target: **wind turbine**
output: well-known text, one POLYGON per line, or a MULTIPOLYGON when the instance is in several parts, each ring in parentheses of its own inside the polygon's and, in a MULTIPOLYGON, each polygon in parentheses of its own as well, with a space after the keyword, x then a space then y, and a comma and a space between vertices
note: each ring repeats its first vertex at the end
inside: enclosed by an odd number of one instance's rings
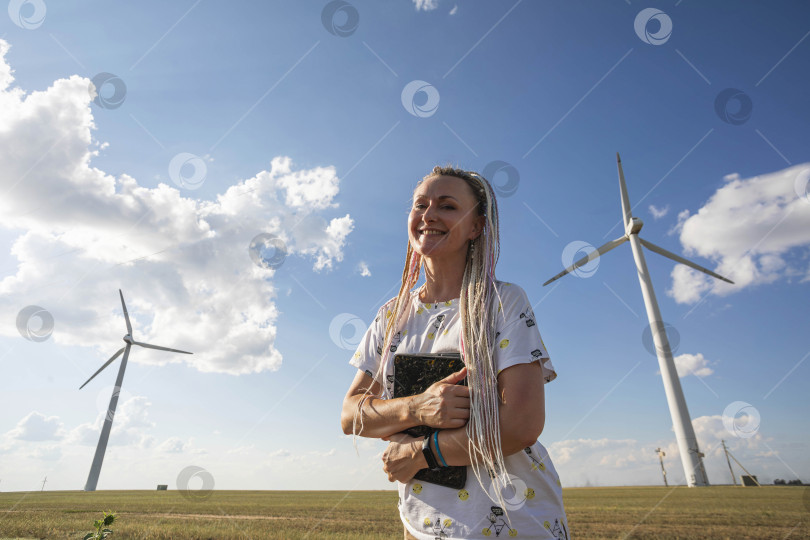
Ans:
POLYGON ((662 377, 686 479, 689 487, 708 486, 708 480, 698 445, 674 362, 671 350, 642 249, 642 245, 654 252, 714 277, 733 284, 730 280, 637 236, 643 225, 642 220, 631 215, 631 209, 620 158, 617 152, 617 160, 621 199, 625 229, 624 235, 601 246, 573 264, 546 282, 544 286, 628 241, 631 245, 662 377))
POLYGON ((127 310, 121 290, 119 289, 120 296, 127 329, 127 334, 122 338, 126 345, 120 349, 79 388, 81 389, 123 353, 123 356, 110 402, 88 478, 84 491, 95 491, 106 449, 117 404, 131 346, 136 345, 147 348, 187 354, 194 354, 190 352, 134 341, 132 337, 132 329, 127 310))

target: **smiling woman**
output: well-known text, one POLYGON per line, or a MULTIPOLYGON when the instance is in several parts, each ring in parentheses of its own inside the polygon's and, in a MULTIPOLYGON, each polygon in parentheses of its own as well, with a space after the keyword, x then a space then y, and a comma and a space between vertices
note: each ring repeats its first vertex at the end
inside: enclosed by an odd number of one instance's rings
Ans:
POLYGON ((494 272, 499 250, 498 210, 491 184, 477 173, 448 167, 437 167, 417 185, 408 219, 408 246, 400 293, 382 306, 350 362, 359 370, 344 400, 341 422, 344 432, 389 441, 383 456, 383 468, 390 481, 398 481, 400 515, 405 527, 405 538, 483 538, 506 531, 510 537, 537 538, 569 538, 559 478, 544 447, 537 440, 545 424, 544 384, 557 377, 538 331, 529 299, 519 286, 496 280, 494 272), (418 353, 459 353, 465 367, 413 396, 394 397, 395 356, 418 353), (470 474, 462 488, 431 483, 413 478, 422 469, 437 471, 452 466, 465 467, 470 474), (401 432, 416 426, 428 426, 431 432, 422 439, 401 432), (420 288, 414 289, 424 268, 425 280, 420 288), (456 385, 466 377, 469 386, 456 385))

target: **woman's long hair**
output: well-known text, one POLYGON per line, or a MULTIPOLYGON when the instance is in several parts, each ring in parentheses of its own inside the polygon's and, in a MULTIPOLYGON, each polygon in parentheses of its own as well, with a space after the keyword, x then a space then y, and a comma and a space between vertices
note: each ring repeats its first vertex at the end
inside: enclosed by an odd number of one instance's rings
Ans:
MULTIPOLYGON (((485 218, 485 225, 480 235, 469 243, 461 290, 459 307, 462 327, 459 346, 464 363, 468 370, 467 378, 470 391, 470 417, 466 427, 469 443, 468 449, 474 474, 485 492, 502 507, 506 508, 501 491, 511 482, 505 470, 500 435, 497 371, 493 356, 495 317, 502 315, 495 285, 495 268, 499 255, 499 222, 496 198, 490 183, 478 173, 450 167, 436 166, 423 180, 438 176, 450 176, 460 178, 468 184, 477 201, 477 213, 485 218), (483 478, 491 478, 492 488, 484 485, 483 478), (487 474, 481 476, 482 465, 487 474)), ((391 352, 390 347, 392 338, 409 306, 411 289, 417 284, 423 264, 422 257, 408 242, 400 290, 396 298, 391 300, 382 315, 386 320, 386 328, 382 348, 382 358, 377 380, 386 381, 385 372, 391 352)))

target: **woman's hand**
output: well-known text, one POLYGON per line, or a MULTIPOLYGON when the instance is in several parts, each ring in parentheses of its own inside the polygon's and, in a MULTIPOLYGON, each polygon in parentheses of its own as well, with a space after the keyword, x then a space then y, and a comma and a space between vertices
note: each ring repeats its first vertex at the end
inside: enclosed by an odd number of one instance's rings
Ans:
POLYGON ((419 424, 444 429, 464 427, 469 419, 470 410, 469 387, 456 384, 465 378, 467 373, 466 367, 431 385, 424 393, 414 396, 410 404, 411 414, 419 420, 419 424))
POLYGON ((423 439, 415 438, 403 433, 399 433, 381 439, 390 442, 382 456, 383 468, 390 482, 398 481, 404 483, 410 481, 419 470, 428 467, 422 451, 423 439))

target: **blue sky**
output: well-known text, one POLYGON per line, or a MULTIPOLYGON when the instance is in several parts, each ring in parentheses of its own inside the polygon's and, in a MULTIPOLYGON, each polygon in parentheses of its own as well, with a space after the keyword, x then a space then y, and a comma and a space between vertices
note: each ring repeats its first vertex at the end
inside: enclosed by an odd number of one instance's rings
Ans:
POLYGON ((153 489, 158 482, 176 486, 185 467, 201 466, 220 489, 389 489, 378 458, 384 445, 343 436, 338 423, 341 400, 354 374, 347 360, 380 304, 395 293, 403 263, 409 198, 416 182, 437 163, 493 171, 501 215, 502 254, 496 275, 527 290, 559 378, 546 388, 547 423, 542 438, 566 486, 661 483, 656 447, 663 447, 670 482, 684 482, 656 358, 642 345, 646 318, 629 246, 621 246, 600 260, 595 270, 542 287, 585 243, 596 247, 622 234, 615 152, 621 153, 634 215, 645 221, 642 237, 733 279, 737 286, 719 286, 652 252, 646 255, 663 316, 680 337, 675 354, 683 371, 681 382, 712 483, 730 482, 719 440, 760 480, 810 478, 806 412, 810 345, 806 337, 810 234, 807 76, 810 50, 806 2, 513 2, 451 1, 230 3, 192 2, 122 4, 16 1, 0 19, 4 56, 0 69, 0 393, 0 490, 36 490, 47 475, 49 489, 79 489, 83 487, 115 376, 117 362, 79 392, 78 387, 116 350, 125 331, 117 290, 124 290, 138 340, 194 351, 190 358, 133 350, 98 489, 153 489), (255 265, 247 248, 259 234, 273 235, 285 245, 282 263, 255 265), (33 304, 53 316, 53 330, 43 342, 22 337, 42 323, 36 316, 19 330, 18 313, 33 304))

